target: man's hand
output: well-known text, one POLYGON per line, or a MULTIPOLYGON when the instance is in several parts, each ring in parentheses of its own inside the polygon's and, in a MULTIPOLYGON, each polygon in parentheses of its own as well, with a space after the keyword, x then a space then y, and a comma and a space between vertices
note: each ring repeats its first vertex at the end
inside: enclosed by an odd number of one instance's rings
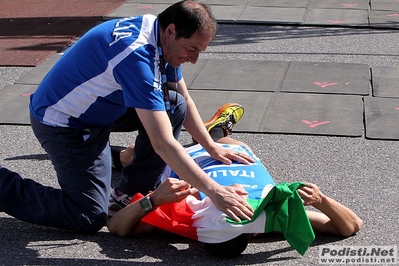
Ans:
POLYGON ((302 199, 305 206, 309 206, 309 205, 313 206, 322 204, 322 199, 324 195, 321 192, 319 188, 314 184, 310 183, 306 183, 305 182, 306 186, 301 187, 297 190, 299 194, 302 199))
POLYGON ((220 210, 227 214, 229 217, 238 222, 242 219, 251 220, 253 215, 254 211, 251 206, 247 203, 245 198, 248 194, 242 186, 233 185, 228 187, 221 186, 218 192, 211 196, 208 195, 215 206, 220 210))
POLYGON ((215 145, 214 149, 210 152, 211 157, 224 163, 225 164, 230 165, 232 162, 232 160, 240 162, 247 165, 256 161, 250 156, 245 153, 238 152, 215 145))
POLYGON ((126 149, 121 151, 120 154, 120 160, 123 167, 131 163, 133 155, 134 149, 135 144, 130 144, 126 149))
POLYGON ((151 195, 151 200, 155 208, 156 207, 169 203, 178 202, 182 200, 188 196, 196 194, 198 190, 194 188, 190 188, 191 186, 185 181, 174 178, 169 178, 161 183, 154 191, 151 195))

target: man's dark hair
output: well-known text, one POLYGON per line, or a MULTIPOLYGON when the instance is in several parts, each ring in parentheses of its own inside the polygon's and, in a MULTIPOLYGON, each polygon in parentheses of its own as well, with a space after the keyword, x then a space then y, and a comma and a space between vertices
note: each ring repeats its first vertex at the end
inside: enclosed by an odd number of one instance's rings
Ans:
POLYGON ((239 256, 246 248, 251 237, 251 234, 242 234, 232 239, 225 242, 219 243, 205 243, 204 245, 207 252, 216 257, 225 258, 231 258, 239 256))
POLYGON ((217 27, 217 23, 215 18, 209 5, 192 0, 185 0, 176 3, 170 6, 161 13, 158 16, 159 23, 161 30, 165 31, 170 24, 174 24, 176 29, 176 39, 183 38, 190 38, 193 34, 197 32, 213 38, 216 34, 217 27))

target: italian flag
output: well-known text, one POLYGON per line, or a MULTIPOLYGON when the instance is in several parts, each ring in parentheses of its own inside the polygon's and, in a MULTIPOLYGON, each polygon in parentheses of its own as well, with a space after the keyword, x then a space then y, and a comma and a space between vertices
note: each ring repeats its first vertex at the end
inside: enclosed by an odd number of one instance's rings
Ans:
MULTIPOLYGON (((297 182, 292 184, 286 183, 281 183, 277 185, 268 185, 263 188, 265 197, 258 199, 247 198, 247 202, 254 208, 255 213, 251 221, 245 220, 238 223, 234 221, 221 211, 215 207, 208 197, 199 200, 192 196, 188 196, 185 200, 161 206, 146 215, 142 221, 163 230, 178 234, 182 236, 206 243, 219 243, 227 241, 243 233, 265 233, 275 231, 282 232, 287 242, 303 256, 315 237, 301 199, 296 190, 304 184, 297 182)), ((131 201, 133 202, 143 197, 141 194, 136 194, 131 201)))

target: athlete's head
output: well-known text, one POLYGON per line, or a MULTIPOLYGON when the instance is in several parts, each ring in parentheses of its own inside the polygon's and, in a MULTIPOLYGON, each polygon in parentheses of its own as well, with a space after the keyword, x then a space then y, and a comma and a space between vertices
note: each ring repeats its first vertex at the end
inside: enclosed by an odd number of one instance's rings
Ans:
POLYGON ((228 241, 220 243, 205 243, 205 248, 207 252, 214 256, 224 258, 230 258, 239 256, 246 248, 251 237, 251 234, 242 234, 228 241))

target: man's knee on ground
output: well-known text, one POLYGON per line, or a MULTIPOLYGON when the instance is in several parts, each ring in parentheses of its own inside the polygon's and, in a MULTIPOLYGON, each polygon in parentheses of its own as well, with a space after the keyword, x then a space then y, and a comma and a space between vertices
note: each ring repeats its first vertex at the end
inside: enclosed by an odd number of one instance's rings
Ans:
POLYGON ((106 225, 107 217, 108 216, 106 212, 103 212, 99 214, 92 214, 88 215, 82 214, 82 217, 81 217, 79 226, 78 231, 82 233, 96 233, 100 230, 106 225))

